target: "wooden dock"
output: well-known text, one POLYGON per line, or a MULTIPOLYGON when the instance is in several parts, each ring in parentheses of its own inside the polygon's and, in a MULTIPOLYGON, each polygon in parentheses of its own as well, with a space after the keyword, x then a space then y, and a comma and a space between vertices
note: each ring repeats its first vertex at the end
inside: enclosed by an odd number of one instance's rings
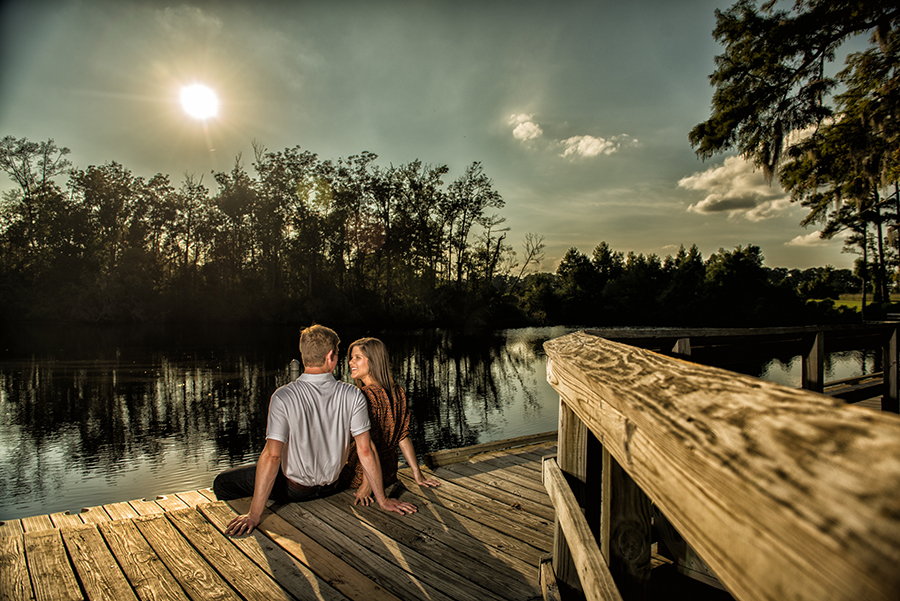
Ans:
POLYGON ((541 482, 541 458, 556 451, 555 441, 482 454, 432 471, 442 484, 436 489, 419 489, 405 469, 394 494, 419 506, 416 514, 402 517, 373 507, 354 507, 350 491, 309 502, 270 507, 258 529, 251 536, 232 538, 222 534, 227 521, 247 508, 250 500, 221 503, 209 489, 93 508, 71 515, 67 513, 13 520, 0 524, 0 600, 160 600, 164 599, 303 600, 308 599, 521 601, 541 598, 540 559, 553 548, 554 509, 541 482))

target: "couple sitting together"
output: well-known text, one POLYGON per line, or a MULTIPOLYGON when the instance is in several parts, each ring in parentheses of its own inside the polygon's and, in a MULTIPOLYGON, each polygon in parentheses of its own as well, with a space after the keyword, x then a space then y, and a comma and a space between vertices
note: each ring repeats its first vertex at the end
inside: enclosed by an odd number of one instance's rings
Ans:
POLYGON ((215 477, 213 488, 218 500, 229 500, 252 496, 249 513, 235 518, 229 523, 226 532, 231 535, 249 534, 258 525, 268 499, 281 503, 309 500, 349 487, 357 488, 355 504, 369 505, 373 497, 383 510, 406 514, 418 510, 410 503, 386 497, 383 486, 397 481, 398 445, 409 465, 416 482, 423 486, 437 486, 439 481, 422 475, 409 434, 409 417, 404 390, 392 381, 386 346, 376 338, 362 338, 349 346, 349 367, 356 386, 335 380, 333 374, 338 362, 339 339, 334 330, 315 324, 301 332, 300 347, 304 372, 298 379, 276 390, 270 399, 265 446, 257 464, 229 469, 215 477))

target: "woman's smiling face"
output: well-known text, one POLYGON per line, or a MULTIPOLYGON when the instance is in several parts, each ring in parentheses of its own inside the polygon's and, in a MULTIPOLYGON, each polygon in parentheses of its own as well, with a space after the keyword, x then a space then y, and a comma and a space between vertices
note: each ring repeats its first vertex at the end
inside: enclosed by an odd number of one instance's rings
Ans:
POLYGON ((369 384, 368 380, 372 379, 369 372, 369 362, 367 357, 360 351, 359 347, 355 347, 351 349, 349 361, 350 374, 353 379, 363 381, 364 383, 369 384))

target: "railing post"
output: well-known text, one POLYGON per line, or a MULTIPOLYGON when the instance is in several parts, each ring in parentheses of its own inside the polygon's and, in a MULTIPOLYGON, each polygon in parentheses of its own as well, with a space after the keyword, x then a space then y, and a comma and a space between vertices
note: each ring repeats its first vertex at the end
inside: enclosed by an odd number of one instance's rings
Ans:
POLYGON ((689 337, 677 339, 672 351, 674 354, 687 357, 691 357, 691 345, 689 337))
POLYGON ((651 559, 651 504, 649 498, 610 454, 603 450, 600 548, 623 599, 627 601, 648 599, 650 591, 651 559))
POLYGON ((801 384, 802 388, 816 392, 822 393, 824 390, 824 332, 820 331, 815 334, 809 349, 803 357, 802 365, 801 384))
POLYGON ((887 336, 883 345, 883 388, 884 386, 881 407, 882 411, 900 413, 900 391, 898 391, 898 383, 900 383, 900 372, 898 372, 898 329, 895 327, 889 331, 887 336))
MULTIPOLYGON (((599 508, 601 483, 599 471, 602 467, 601 451, 602 447, 587 427, 569 407, 561 397, 560 399, 557 462, 576 498, 582 508, 599 508)), ((581 586, 573 559, 561 528, 557 520, 554 531, 553 565, 558 583, 570 589, 581 590, 581 586)), ((595 538, 599 532, 600 525, 597 511, 588 511, 584 512, 595 538)))

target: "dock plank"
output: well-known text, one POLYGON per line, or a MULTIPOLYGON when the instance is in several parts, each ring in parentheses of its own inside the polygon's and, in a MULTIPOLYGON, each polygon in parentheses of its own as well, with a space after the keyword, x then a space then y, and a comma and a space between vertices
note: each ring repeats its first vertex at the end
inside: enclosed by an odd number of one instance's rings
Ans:
POLYGON ((194 508, 187 508, 167 512, 166 516, 190 543, 245 600, 252 601, 290 601, 294 599, 268 574, 236 547, 194 508))
POLYGON ((18 537, 25 532, 20 519, 13 519, 11 520, 0 521, 0 538, 8 536, 18 537))
POLYGON ((549 549, 552 544, 551 523, 543 519, 467 489, 450 481, 442 480, 439 487, 426 489, 418 486, 410 475, 400 473, 400 477, 409 491, 447 507, 460 514, 477 517, 487 513, 491 514, 491 527, 515 537, 539 549, 549 549))
POLYGON ((25 546, 23 534, 0 537, 0 601, 29 601, 34 599, 33 593, 25 558, 25 546))
POLYGON ((129 504, 136 513, 140 516, 148 516, 161 514, 165 514, 165 509, 155 502, 145 499, 139 499, 128 502, 129 504))
POLYGON ((45 530, 24 533, 26 561, 31 578, 36 601, 52 600, 57 601, 83 601, 84 599, 66 552, 59 529, 52 528, 45 530))
MULTIPOLYGON (((314 573, 349 599, 361 601, 401 601, 394 594, 368 578, 364 574, 277 514, 267 510, 263 514, 258 530, 304 566, 308 566, 314 573)), ((236 511, 245 512, 249 510, 249 498, 229 502, 236 511)), ((206 507, 216 506, 212 504, 206 507)))
POLYGON ((375 507, 353 506, 354 494, 347 492, 326 499, 333 507, 369 524, 415 551, 433 558, 440 558, 443 565, 454 572, 505 598, 517 600, 540 595, 539 583, 535 577, 537 573, 533 566, 504 553, 457 530, 439 530, 430 526, 427 520, 417 514, 408 515, 399 520, 375 507), (471 571, 471 561, 477 561, 485 570, 475 572, 471 571))
POLYGON ((192 599, 211 599, 240 601, 240 597, 194 549, 178 532, 176 528, 166 519, 164 514, 138 517, 134 521, 138 529, 167 568, 192 599))
MULTIPOLYGON (((261 569, 274 579, 291 594, 298 599, 307 600, 346 601, 347 597, 339 593, 302 563, 265 535, 259 528, 248 536, 230 537, 230 541, 261 569)), ((229 521, 237 515, 226 503, 220 501, 197 506, 197 508, 220 532, 224 532, 229 521)))
POLYGON ((52 529, 56 528, 49 515, 40 515, 38 516, 34 516, 22 518, 21 522, 24 532, 35 532, 52 529))
POLYGON ((453 597, 443 592, 443 587, 437 588, 423 582, 406 570, 405 562, 401 565, 402 558, 398 557, 388 560, 378 554, 360 551, 360 545, 346 533, 320 518, 316 514, 305 508, 315 502, 288 504, 278 509, 278 515, 299 529, 301 529, 333 553, 362 573, 368 578, 386 589, 394 592, 403 599, 427 599, 431 601, 453 601, 453 597))
POLYGON ((103 507, 92 507, 88 508, 84 508, 79 515, 81 519, 84 523, 99 523, 107 521, 110 521, 111 517, 109 515, 104 509, 103 507))
POLYGON ((84 524, 79 527, 66 528, 61 531, 63 540, 73 563, 81 584, 90 600, 127 601, 138 601, 135 594, 105 543, 101 534, 95 524, 84 524))
POLYGON ((117 503, 103 505, 103 508, 112 520, 125 519, 131 519, 139 516, 138 512, 127 502, 119 502, 117 503))
MULTIPOLYGON (((503 598, 478 586, 471 581, 447 568, 442 563, 414 550, 382 532, 368 523, 338 510, 327 501, 323 500, 315 506, 315 515, 343 532, 358 545, 387 560, 399 561, 407 572, 419 582, 427 584, 448 594, 457 601, 499 601, 503 598)), ((392 519, 400 520, 404 517, 398 515, 392 519)), ((445 561, 450 561, 449 557, 440 557, 445 561)), ((373 507, 371 511, 381 511, 373 507)))
POLYGON ((436 471, 437 476, 446 479, 503 503, 521 509, 541 518, 550 521, 554 520, 555 514, 548 495, 539 493, 530 488, 522 487, 501 478, 495 473, 483 473, 474 466, 463 463, 458 463, 445 466, 436 471))
POLYGON ((68 511, 50 514, 50 518, 55 528, 72 527, 84 524, 83 520, 79 516, 78 514, 72 514, 68 511))
POLYGON ((142 601, 185 601, 190 599, 153 549, 139 531, 132 520, 116 520, 99 524, 98 528, 136 593, 142 601))

